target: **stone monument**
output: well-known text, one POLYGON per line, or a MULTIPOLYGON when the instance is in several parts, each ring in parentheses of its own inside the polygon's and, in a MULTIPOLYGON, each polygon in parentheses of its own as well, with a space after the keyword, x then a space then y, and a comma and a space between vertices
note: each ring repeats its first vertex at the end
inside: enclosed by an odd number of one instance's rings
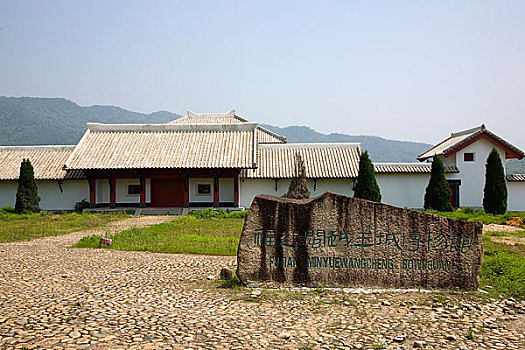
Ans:
POLYGON ((239 245, 237 275, 244 284, 253 282, 263 286, 292 285, 314 287, 324 283, 328 286, 367 286, 390 287, 459 288, 467 290, 477 289, 483 250, 481 241, 482 223, 458 220, 327 192, 313 199, 296 200, 266 195, 260 195, 255 198, 248 212, 239 245))

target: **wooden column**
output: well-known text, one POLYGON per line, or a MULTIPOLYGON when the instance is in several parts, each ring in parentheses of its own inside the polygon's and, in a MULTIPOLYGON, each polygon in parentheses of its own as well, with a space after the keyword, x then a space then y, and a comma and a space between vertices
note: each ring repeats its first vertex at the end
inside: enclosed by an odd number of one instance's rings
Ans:
POLYGON ((219 208, 219 177, 216 175, 214 175, 214 201, 213 206, 217 208, 218 206, 219 208))
POLYGON ((144 208, 145 207, 146 199, 145 194, 146 196, 146 182, 144 178, 142 177, 139 178, 140 190, 140 208, 144 208))
POLYGON ((189 207, 189 175, 185 174, 184 177, 184 207, 187 208, 189 207))
POLYGON ((234 175, 234 207, 239 207, 239 174, 235 174, 237 175, 234 175))
POLYGON ((115 189, 116 182, 115 178, 111 177, 109 178, 108 178, 110 190, 110 208, 115 208, 116 206, 116 187, 115 189))
POLYGON ((95 208, 96 206, 96 180, 94 179, 89 179, 88 181, 90 193, 90 208, 95 208))

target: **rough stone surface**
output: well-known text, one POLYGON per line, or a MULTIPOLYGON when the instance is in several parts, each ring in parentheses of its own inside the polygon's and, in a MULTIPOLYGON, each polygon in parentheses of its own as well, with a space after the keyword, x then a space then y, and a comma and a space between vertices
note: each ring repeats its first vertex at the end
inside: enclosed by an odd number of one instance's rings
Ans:
POLYGON ((233 274, 231 270, 228 268, 222 268, 220 272, 220 279, 224 280, 228 280, 232 279, 233 274))
POLYGON ((255 282, 268 286, 293 284, 314 287, 324 283, 328 286, 360 286, 458 288, 469 290, 477 289, 479 281, 479 271, 482 259, 482 223, 456 220, 416 211, 330 193, 313 199, 296 200, 265 195, 257 196, 250 207, 239 244, 237 274, 244 284, 255 282))

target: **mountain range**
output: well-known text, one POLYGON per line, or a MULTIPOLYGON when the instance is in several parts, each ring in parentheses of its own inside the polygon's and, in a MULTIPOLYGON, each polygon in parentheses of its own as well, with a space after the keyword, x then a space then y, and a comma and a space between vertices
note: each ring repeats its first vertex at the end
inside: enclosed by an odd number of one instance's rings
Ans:
MULTIPOLYGON (((85 131, 87 122, 114 123, 164 123, 181 117, 181 115, 167 111, 159 111, 147 114, 130 111, 119 107, 102 105, 82 106, 63 98, 5 97, 0 97, 0 145, 40 145, 77 144, 85 131)), ((372 160, 376 162, 417 162, 416 157, 433 145, 423 143, 392 140, 376 136, 360 135, 350 135, 338 133, 322 134, 306 126, 292 126, 282 127, 260 124, 264 127, 280 135, 287 137, 288 142, 310 143, 337 142, 360 142, 363 149, 368 151, 372 160)), ((525 161, 512 161, 507 164, 508 173, 525 172, 525 161)))

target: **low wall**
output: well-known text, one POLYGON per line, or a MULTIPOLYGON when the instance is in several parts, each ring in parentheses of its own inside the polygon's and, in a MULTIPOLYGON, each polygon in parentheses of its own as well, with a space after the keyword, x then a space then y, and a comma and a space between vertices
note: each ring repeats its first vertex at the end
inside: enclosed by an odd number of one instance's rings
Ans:
MULTIPOLYGON (((61 191, 57 181, 37 181, 38 191, 41 200, 39 205, 42 210, 73 210, 75 203, 84 199, 89 201, 89 187, 86 180, 72 180, 63 182, 61 191)), ((16 198, 16 193, 18 185, 17 181, 0 181, 0 207, 8 206, 13 207, 15 206, 16 198)))
POLYGON ((508 198, 507 203, 508 203, 507 208, 508 211, 525 211, 525 182, 507 181, 508 198))
MULTIPOLYGON (((240 186, 240 206, 248 208, 256 196, 260 194, 267 194, 277 196, 279 197, 287 193, 291 180, 289 179, 281 179, 277 181, 277 190, 275 180, 271 179, 241 179, 240 186)), ((353 191, 352 189, 353 183, 351 179, 321 179, 316 182, 308 178, 307 183, 312 198, 318 196, 326 192, 331 192, 349 196, 353 196, 353 191)))

